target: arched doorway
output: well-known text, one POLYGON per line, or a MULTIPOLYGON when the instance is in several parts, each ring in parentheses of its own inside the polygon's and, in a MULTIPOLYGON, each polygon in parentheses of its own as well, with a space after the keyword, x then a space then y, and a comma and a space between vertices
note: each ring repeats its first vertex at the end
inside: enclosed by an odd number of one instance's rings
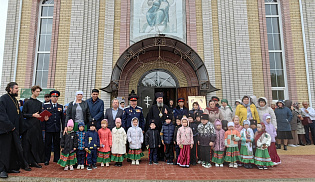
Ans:
POLYGON ((168 104, 169 100, 175 100, 176 98, 176 92, 179 85, 177 78, 170 72, 166 70, 162 69, 154 69, 145 73, 139 80, 137 91, 139 98, 138 105, 140 105, 143 109, 144 116, 148 113, 149 109, 154 103, 154 93, 159 92, 163 92, 164 94, 164 104, 168 104))
MULTIPOLYGON (((147 106, 143 103, 142 93, 139 92, 138 86, 146 76, 159 73, 169 75, 176 83, 176 87, 173 88, 176 90, 176 98, 181 97, 187 98, 190 95, 206 95, 207 93, 219 90, 210 84, 208 73, 203 61, 195 51, 186 44, 178 40, 160 35, 159 37, 149 38, 139 41, 128 48, 120 57, 117 61, 113 69, 110 84, 101 90, 112 93, 112 97, 123 97, 127 98, 129 93, 133 90, 137 92, 141 99, 139 106, 143 107, 147 106)), ((153 93, 162 89, 163 92, 171 88, 155 87, 153 93)), ((151 105, 154 99, 154 95, 151 100, 151 105)), ((141 89, 145 89, 143 86, 141 89)))

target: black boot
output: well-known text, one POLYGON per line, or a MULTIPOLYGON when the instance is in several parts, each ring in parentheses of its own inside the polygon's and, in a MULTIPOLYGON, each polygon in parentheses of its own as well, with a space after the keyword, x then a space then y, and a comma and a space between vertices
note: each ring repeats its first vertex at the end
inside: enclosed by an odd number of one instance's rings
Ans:
POLYGON ((277 149, 281 149, 281 144, 277 144, 276 150, 277 149))
POLYGON ((0 174, 0 178, 8 178, 8 174, 4 171, 3 170, 0 174))
POLYGON ((287 146, 285 144, 284 146, 284 150, 287 150, 287 146))

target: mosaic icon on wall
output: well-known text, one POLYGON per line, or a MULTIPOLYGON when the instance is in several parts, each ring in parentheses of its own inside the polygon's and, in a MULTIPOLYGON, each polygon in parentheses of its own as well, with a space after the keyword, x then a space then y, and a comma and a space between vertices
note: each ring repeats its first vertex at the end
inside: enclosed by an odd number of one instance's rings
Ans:
POLYGON ((130 36, 131 44, 146 38, 155 36, 159 34, 164 34, 167 36, 175 38, 180 40, 186 43, 186 28, 185 7, 185 3, 181 0, 132 0, 131 15, 131 32, 130 36))

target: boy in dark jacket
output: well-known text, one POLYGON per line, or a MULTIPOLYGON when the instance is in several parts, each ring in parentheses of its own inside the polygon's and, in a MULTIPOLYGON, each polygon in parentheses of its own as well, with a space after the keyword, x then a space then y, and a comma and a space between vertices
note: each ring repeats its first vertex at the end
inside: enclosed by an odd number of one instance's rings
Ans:
POLYGON ((167 161, 167 164, 173 164, 174 154, 174 145, 173 140, 175 127, 171 122, 172 118, 173 118, 172 114, 165 114, 165 122, 162 126, 162 129, 160 134, 161 136, 163 146, 164 144, 166 149, 165 152, 165 157, 167 161))
POLYGON ((78 142, 77 157, 78 162, 77 169, 84 169, 84 163, 86 155, 85 146, 85 138, 86 132, 84 131, 85 127, 84 122, 79 122, 78 125, 79 131, 76 132, 78 138, 78 142))
POLYGON ((210 168, 211 167, 210 160, 210 151, 212 146, 214 146, 214 144, 216 137, 216 133, 213 125, 210 121, 209 123, 209 115, 207 114, 202 114, 201 117, 201 122, 198 126, 198 145, 202 146, 201 147, 201 152, 202 166, 206 168, 210 168))
POLYGON ((175 147, 176 157, 176 161, 175 159, 173 164, 176 165, 177 165, 177 160, 180 153, 180 148, 178 144, 177 146, 177 133, 178 129, 182 126, 181 123, 182 115, 177 115, 175 119, 176 119, 174 134, 173 139, 175 147))
MULTIPOLYGON (((201 122, 201 116, 202 112, 195 112, 194 117, 195 120, 194 123, 195 124, 197 125, 197 130, 198 128, 198 126, 201 122)), ((200 150, 200 144, 199 146, 197 142, 197 138, 196 136, 194 139, 194 143, 196 144, 197 152, 197 156, 198 162, 196 163, 201 164, 202 161, 200 159, 200 153, 201 155, 200 150), (196 138, 196 142, 195 139, 195 138, 196 138)), ((194 134, 193 132, 194 136, 195 136, 195 132, 194 134)), ((194 130, 192 131, 194 132, 194 130)))
POLYGON ((145 139, 145 144, 148 149, 150 149, 149 152, 149 165, 152 165, 153 161, 155 163, 153 164, 158 164, 157 155, 158 147, 162 146, 161 145, 161 140, 159 131, 156 128, 155 122, 152 118, 152 120, 150 120, 150 129, 146 132, 145 139))
POLYGON ((86 133, 85 138, 85 148, 86 152, 88 152, 87 160, 88 164, 87 170, 92 170, 92 168, 96 169, 97 155, 97 151, 99 148, 100 147, 99 136, 96 129, 96 123, 97 122, 94 121, 90 122, 90 130, 86 133))
POLYGON ((189 126, 192 130, 193 132, 193 136, 194 144, 192 150, 191 148, 190 159, 190 164, 192 165, 196 165, 197 161, 197 141, 198 129, 198 125, 194 120, 194 115, 193 113, 189 113, 188 116, 189 126))

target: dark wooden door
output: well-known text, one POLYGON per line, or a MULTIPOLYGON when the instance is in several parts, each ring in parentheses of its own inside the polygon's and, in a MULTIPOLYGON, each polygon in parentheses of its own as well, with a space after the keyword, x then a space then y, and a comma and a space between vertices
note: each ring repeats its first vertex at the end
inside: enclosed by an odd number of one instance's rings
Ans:
POLYGON ((196 87, 182 87, 177 89, 177 98, 184 98, 185 100, 185 107, 189 108, 188 105, 188 96, 199 96, 199 88, 198 86, 196 87))

